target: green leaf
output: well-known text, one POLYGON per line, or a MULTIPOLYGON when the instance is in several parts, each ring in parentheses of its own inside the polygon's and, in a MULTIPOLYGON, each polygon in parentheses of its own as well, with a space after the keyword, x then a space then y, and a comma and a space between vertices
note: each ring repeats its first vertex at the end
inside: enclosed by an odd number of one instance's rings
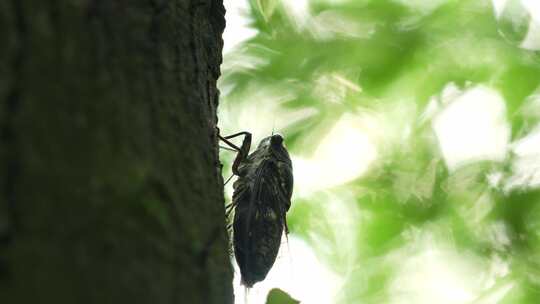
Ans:
POLYGON ((285 292, 279 289, 275 288, 271 290, 270 290, 268 294, 266 304, 295 304, 300 303, 300 302, 294 299, 289 295, 285 292))

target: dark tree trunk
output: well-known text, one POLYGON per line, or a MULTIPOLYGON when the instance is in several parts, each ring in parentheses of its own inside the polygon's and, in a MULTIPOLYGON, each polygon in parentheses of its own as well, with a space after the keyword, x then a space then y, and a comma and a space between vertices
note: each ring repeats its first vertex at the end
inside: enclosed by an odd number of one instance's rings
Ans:
POLYGON ((156 0, 136 1, 114 0, 8 0, 0 2, 0 303, 18 303, 232 303, 232 274, 228 254, 224 217, 223 196, 215 130, 217 98, 216 81, 221 60, 221 35, 224 25, 224 10, 220 0, 156 0))

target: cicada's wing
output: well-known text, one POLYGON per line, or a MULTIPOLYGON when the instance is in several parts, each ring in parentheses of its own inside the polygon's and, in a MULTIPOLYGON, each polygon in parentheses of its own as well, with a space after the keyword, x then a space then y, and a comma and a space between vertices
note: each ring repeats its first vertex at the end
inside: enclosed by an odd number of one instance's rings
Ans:
POLYGON ((279 192, 280 183, 278 169, 273 161, 262 161, 251 176, 246 177, 236 182, 233 198, 237 203, 234 224, 234 238, 235 256, 241 271, 243 283, 248 287, 259 281, 263 280, 273 265, 278 253, 284 226, 282 206, 282 196, 279 192))
POLYGON ((278 165, 279 189, 283 196, 282 200, 282 204, 286 207, 285 211, 288 211, 290 207, 294 181, 293 180, 293 176, 292 169, 291 165, 284 162, 279 162, 278 165))
POLYGON ((244 179, 240 179, 235 182, 234 187, 233 201, 236 205, 234 216, 233 228, 234 250, 236 260, 241 272, 243 285, 244 284, 249 287, 253 285, 256 281, 252 278, 250 269, 251 267, 248 262, 252 253, 252 246, 250 246, 250 233, 249 229, 250 217, 250 205, 251 189, 249 181, 244 179))

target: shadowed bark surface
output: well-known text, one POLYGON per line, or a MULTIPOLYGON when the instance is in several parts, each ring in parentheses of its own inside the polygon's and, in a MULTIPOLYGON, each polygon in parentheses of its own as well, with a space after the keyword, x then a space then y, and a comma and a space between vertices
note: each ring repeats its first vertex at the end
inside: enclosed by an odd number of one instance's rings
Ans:
POLYGON ((215 130, 217 99, 216 81, 221 60, 221 34, 224 27, 224 11, 221 1, 203 0, 106 1, 102 0, 72 1, 10 0, 0 2, 0 152, 0 298, 2 303, 232 303, 232 272, 229 261, 224 223, 223 196, 215 130))

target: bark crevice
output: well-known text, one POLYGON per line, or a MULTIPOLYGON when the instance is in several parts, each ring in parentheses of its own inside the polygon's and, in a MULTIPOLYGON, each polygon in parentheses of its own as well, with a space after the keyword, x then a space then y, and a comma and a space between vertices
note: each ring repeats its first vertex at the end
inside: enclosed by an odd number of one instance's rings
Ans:
POLYGON ((22 70, 27 51, 27 32, 26 25, 24 20, 22 4, 17 0, 12 0, 12 5, 17 41, 17 46, 11 67, 13 78, 12 86, 8 93, 4 107, 1 130, 2 144, 5 150, 5 169, 3 190, 7 213, 7 222, 5 227, 0 227, 0 242, 5 242, 10 241, 17 226, 16 203, 16 189, 17 179, 20 169, 18 136, 15 130, 15 121, 20 107, 22 90, 22 70))

